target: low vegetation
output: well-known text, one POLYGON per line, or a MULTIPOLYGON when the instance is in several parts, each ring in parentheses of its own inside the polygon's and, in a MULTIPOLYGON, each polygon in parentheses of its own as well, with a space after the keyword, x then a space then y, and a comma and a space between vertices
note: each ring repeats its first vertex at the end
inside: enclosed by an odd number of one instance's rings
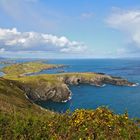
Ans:
POLYGON ((2 73, 3 72, 8 76, 22 76, 22 74, 29 74, 39 72, 43 70, 56 68, 61 67, 64 65, 59 65, 47 64, 39 62, 27 62, 25 63, 15 64, 7 66, 2 69, 2 73))
MULTIPOLYGON (((8 113, 9 115, 9 113, 18 112, 24 115, 30 113, 28 112, 35 114, 39 114, 44 112, 44 111, 40 109, 41 108, 29 100, 28 99, 23 91, 19 88, 18 87, 14 82, 13 84, 13 81, 3 78, 0 78, 0 111, 4 113, 8 113)), ((50 113, 50 111, 47 112, 50 113)))
POLYGON ((77 110, 71 114, 71 113, 68 112, 64 114, 59 114, 55 113, 51 118, 48 114, 35 116, 31 115, 30 114, 23 117, 17 114, 4 114, 0 113, 0 138, 4 140, 20 139, 23 140, 41 140, 39 139, 46 140, 95 140, 93 139, 100 140, 139 140, 140 138, 140 129, 132 120, 128 119, 128 115, 126 114, 121 115, 117 115, 105 108, 98 108, 95 110, 77 110))

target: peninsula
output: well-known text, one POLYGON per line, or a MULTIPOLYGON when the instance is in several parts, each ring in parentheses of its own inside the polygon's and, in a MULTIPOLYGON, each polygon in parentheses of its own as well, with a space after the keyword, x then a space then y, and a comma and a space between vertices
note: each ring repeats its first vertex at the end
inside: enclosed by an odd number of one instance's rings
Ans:
POLYGON ((39 61, 40 62, 36 61, 38 62, 31 62, 19 63, 7 66, 2 69, 2 73, 3 72, 8 76, 15 76, 13 77, 19 76, 23 76, 27 74, 30 74, 39 72, 43 70, 47 70, 57 68, 64 67, 64 65, 60 65, 48 64, 43 63, 39 61))

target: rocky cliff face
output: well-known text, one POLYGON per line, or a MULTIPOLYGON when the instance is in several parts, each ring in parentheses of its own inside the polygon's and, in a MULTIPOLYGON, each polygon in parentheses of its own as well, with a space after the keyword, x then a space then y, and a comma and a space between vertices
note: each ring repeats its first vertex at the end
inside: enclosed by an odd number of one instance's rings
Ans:
POLYGON ((68 87, 68 85, 88 84, 90 84, 96 86, 101 86, 105 84, 109 84, 121 86, 134 86, 134 83, 128 81, 119 77, 114 77, 107 75, 100 74, 94 73, 72 73, 70 74, 60 74, 52 75, 51 78, 47 75, 41 76, 42 77, 36 76, 35 75, 32 79, 28 80, 29 77, 27 77, 26 82, 19 83, 20 88, 25 92, 28 97, 34 101, 38 101, 40 100, 44 101, 51 100, 55 102, 63 102, 69 100, 71 97, 71 92, 68 87), (53 80, 51 79, 53 76, 53 80))
POLYGON ((132 82, 129 82, 128 80, 118 77, 106 76, 108 77, 104 77, 102 82, 108 84, 116 85, 121 86, 135 86, 136 84, 132 82))
POLYGON ((101 86, 105 84, 109 84, 121 86, 131 86, 135 85, 134 83, 130 82, 127 80, 120 77, 115 77, 103 74, 89 73, 79 73, 81 74, 73 75, 65 75, 61 76, 63 77, 62 80, 60 76, 60 78, 64 83, 72 85, 85 84, 90 84, 96 86, 101 86))
POLYGON ((54 85, 46 83, 43 82, 43 83, 40 82, 39 86, 38 84, 33 86, 28 84, 28 85, 25 84, 20 87, 26 94, 29 98, 30 99, 34 101, 38 101, 40 100, 44 101, 51 100, 55 102, 63 102, 67 100, 71 97, 71 92, 66 84, 62 83, 58 83, 58 85, 54 85))

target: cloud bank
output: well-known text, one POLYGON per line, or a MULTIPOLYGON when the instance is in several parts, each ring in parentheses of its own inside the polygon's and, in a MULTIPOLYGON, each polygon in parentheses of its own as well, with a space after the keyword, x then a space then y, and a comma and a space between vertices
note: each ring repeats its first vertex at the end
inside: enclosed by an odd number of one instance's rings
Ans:
POLYGON ((135 9, 127 10, 118 8, 114 8, 111 15, 108 17, 107 22, 110 27, 114 29, 120 30, 121 31, 125 34, 127 42, 126 41, 127 46, 126 48, 122 48, 119 52, 124 53, 129 53, 140 54, 140 11, 138 8, 137 10, 135 9))
POLYGON ((10 29, 6 29, 0 28, 0 52, 10 51, 11 52, 26 51, 30 51, 34 52, 38 51, 60 53, 79 53, 86 52, 87 50, 87 46, 83 43, 75 41, 70 41, 67 37, 63 36, 59 37, 51 34, 47 34, 35 32, 21 32, 16 29, 17 28, 10 29))

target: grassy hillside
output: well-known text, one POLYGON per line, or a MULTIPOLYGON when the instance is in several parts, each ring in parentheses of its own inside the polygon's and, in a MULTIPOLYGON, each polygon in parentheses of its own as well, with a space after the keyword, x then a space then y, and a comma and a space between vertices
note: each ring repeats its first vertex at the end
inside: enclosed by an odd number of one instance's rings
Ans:
POLYGON ((139 140, 140 138, 140 129, 133 121, 129 120, 127 114, 121 115, 116 115, 112 112, 109 110, 105 108, 99 108, 95 110, 77 110, 73 113, 58 114, 54 114, 51 118, 46 112, 46 115, 29 116, 29 115, 22 117, 18 115, 13 115, 1 114, 0 112, 0 139, 7 140, 17 139, 17 140, 21 139, 22 140, 41 140, 39 139, 46 140, 95 140, 93 139, 100 140, 139 140))
POLYGON ((3 72, 8 76, 19 76, 23 74, 33 73, 38 72, 42 71, 40 70, 51 69, 61 67, 63 66, 61 65, 45 64, 46 63, 36 62, 25 62, 27 63, 16 64, 12 64, 14 65, 7 66, 2 69, 2 73, 3 72))
MULTIPOLYGON (((45 112, 41 110, 40 107, 32 103, 31 101, 26 98, 25 94, 22 90, 17 87, 15 83, 13 83, 13 81, 7 79, 1 78, 0 79, 0 112, 10 113, 19 112, 19 113, 24 114, 32 113, 35 114, 41 113, 45 112)), ((49 110, 48 112, 50 112, 49 110)))

